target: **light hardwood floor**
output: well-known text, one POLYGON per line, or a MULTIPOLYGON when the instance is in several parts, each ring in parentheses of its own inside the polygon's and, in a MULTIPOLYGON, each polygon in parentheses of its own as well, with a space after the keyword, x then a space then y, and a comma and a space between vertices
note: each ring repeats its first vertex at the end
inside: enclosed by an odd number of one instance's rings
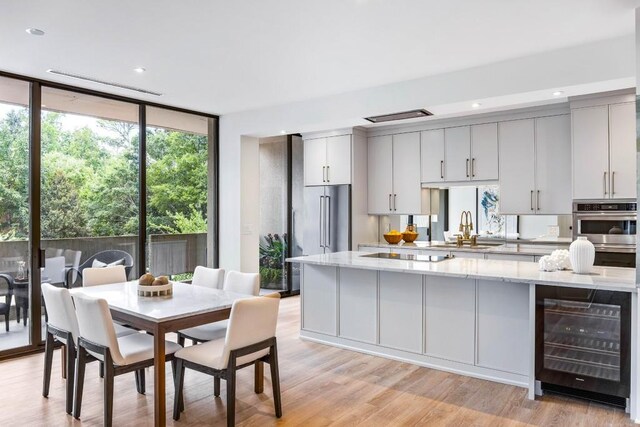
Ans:
MULTIPOLYGON (((282 300, 278 331, 280 366, 284 417, 279 420, 275 419, 268 375, 265 381, 265 394, 253 394, 253 369, 246 369, 239 374, 236 423, 243 426, 289 425, 294 426, 392 426, 396 425, 461 426, 506 426, 529 425, 552 426, 579 426, 632 425, 624 411, 597 404, 555 396, 545 396, 535 401, 528 401, 524 389, 461 376, 299 340, 299 297, 282 300)), ((0 426, 11 425, 29 426, 98 425, 102 422, 102 385, 95 363, 88 365, 81 422, 64 413, 64 383, 60 376, 60 352, 56 350, 50 395, 47 400, 41 396, 42 372, 42 354, 0 362, 0 426)), ((213 378, 188 370, 185 381, 185 410, 179 422, 173 422, 168 411, 168 425, 183 426, 225 425, 225 385, 223 380, 221 398, 213 398, 213 378)), ((115 377, 114 426, 138 426, 153 425, 153 374, 148 372, 147 396, 136 394, 133 374, 115 377)), ((173 392, 167 392, 167 407, 173 408, 173 392)), ((168 378, 167 389, 173 390, 172 380, 168 378)))

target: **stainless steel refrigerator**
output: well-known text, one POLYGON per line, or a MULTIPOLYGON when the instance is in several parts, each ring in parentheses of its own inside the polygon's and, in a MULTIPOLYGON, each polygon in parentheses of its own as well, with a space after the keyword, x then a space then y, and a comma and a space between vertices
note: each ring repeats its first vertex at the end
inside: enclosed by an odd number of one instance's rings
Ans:
POLYGON ((330 186, 304 187, 304 216, 303 249, 304 255, 312 255, 351 250, 351 206, 351 185, 330 186))

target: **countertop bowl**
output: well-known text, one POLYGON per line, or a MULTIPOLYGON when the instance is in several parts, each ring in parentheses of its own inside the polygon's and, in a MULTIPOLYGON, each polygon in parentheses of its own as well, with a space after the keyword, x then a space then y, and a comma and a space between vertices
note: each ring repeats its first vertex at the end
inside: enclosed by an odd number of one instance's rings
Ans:
POLYGON ((419 237, 419 233, 413 232, 403 232, 402 235, 402 240, 403 240, 408 243, 412 243, 413 242, 419 237))
POLYGON ((386 241, 390 244, 397 244, 402 240, 403 236, 402 234, 384 234, 383 236, 386 241))

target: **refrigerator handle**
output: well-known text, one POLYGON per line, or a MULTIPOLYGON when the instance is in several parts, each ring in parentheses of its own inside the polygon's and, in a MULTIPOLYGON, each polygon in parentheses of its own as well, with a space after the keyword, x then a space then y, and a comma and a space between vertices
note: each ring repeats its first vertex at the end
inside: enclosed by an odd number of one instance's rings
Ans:
POLYGON ((323 234, 324 236, 323 229, 323 221, 324 221, 323 217, 324 205, 323 200, 324 202, 324 196, 320 196, 320 202, 319 217, 320 215, 319 222, 319 237, 320 247, 324 248, 323 241, 323 234))
POLYGON ((326 233, 326 241, 327 247, 331 247, 331 198, 330 196, 326 196, 326 209, 327 211, 325 217, 327 224, 325 229, 326 233))

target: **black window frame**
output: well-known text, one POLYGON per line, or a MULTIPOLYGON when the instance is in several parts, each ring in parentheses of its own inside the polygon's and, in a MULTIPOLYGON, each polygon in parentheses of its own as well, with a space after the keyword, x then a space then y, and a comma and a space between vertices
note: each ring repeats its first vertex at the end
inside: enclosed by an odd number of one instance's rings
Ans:
MULTIPOLYGON (((134 104, 139 108, 138 124, 139 128, 139 189, 138 271, 146 271, 147 244, 146 227, 147 216, 146 161, 146 111, 148 106, 205 117, 214 121, 213 138, 209 138, 209 144, 213 144, 213 175, 207 177, 209 191, 213 193, 213 212, 207 211, 208 220, 213 222, 212 236, 213 248, 206 248, 213 250, 213 267, 218 268, 219 262, 219 115, 212 114, 100 91, 13 73, 0 70, 0 77, 29 82, 29 208, 30 212, 29 231, 29 267, 31 271, 30 301, 41 301, 40 268, 45 259, 41 246, 41 118, 42 104, 41 100, 43 87, 52 88, 134 104)), ((28 345, 0 351, 0 361, 11 358, 44 351, 44 342, 41 336, 42 322, 41 304, 29 304, 29 331, 30 337, 28 345)))

